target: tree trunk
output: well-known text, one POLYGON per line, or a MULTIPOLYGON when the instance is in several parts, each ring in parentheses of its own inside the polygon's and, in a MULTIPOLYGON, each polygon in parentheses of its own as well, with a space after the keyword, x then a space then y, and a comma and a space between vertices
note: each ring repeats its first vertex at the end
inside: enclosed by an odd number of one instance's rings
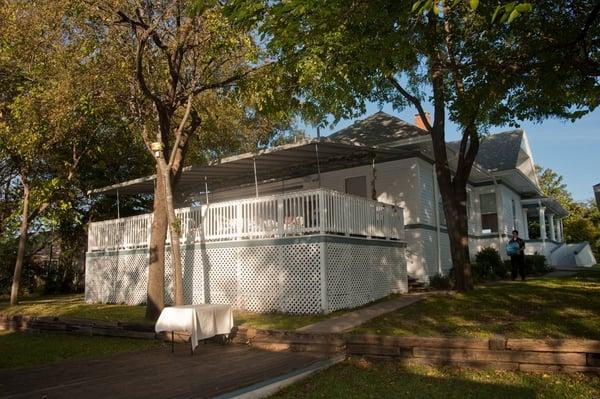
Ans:
POLYGON ((22 216, 16 261, 11 290, 10 304, 13 306, 18 304, 18 298, 23 264, 25 256, 29 218, 29 206, 30 196, 29 185, 23 181, 22 183, 24 192, 23 197, 23 205, 22 216))
POLYGON ((158 158, 158 162, 162 175, 164 183, 165 201, 165 205, 171 238, 170 242, 171 246, 171 262, 173 275, 174 289, 174 299, 175 305, 184 305, 183 290, 183 283, 181 257, 180 242, 180 224, 176 216, 175 212, 172 187, 170 168, 163 158, 158 158))
POLYGON ((455 270, 455 290, 463 292, 473 289, 471 274, 468 238, 468 218, 466 206, 466 187, 455 187, 451 193, 441 196, 448 200, 443 200, 446 215, 452 262, 455 270))
POLYGON ((165 242, 167 235, 168 223, 165 202, 165 197, 164 180, 157 165, 156 182, 154 193, 154 204, 153 221, 151 227, 150 247, 149 248, 150 253, 148 277, 147 295, 146 318, 152 320, 156 320, 164 307, 165 289, 164 281, 165 267, 165 242))

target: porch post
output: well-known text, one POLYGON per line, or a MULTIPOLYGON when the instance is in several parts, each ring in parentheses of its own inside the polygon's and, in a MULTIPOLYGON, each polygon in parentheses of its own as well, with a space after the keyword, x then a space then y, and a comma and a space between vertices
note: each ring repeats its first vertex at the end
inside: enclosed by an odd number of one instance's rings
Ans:
POLYGON ((561 242, 565 242, 564 235, 564 227, 563 220, 561 217, 560 222, 560 226, 561 238, 561 242))
POLYGON ((543 240, 547 239, 546 225, 545 214, 545 207, 544 207, 540 205, 538 209, 539 213, 540 234, 540 238, 543 240))
POLYGON ((550 214, 548 215, 549 219, 550 237, 550 238, 552 241, 556 241, 556 232, 554 220, 554 214, 550 214))
POLYGON ((563 242, 562 222, 562 217, 557 220, 557 241, 562 242, 563 242))
POLYGON ((527 240, 529 239, 528 222, 528 216, 527 209, 525 208, 522 209, 523 217, 523 235, 524 239, 527 240))

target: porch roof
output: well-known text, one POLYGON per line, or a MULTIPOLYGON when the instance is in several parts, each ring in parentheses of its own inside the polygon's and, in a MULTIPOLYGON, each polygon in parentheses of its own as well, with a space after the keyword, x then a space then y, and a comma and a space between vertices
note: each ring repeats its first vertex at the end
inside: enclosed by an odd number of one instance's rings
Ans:
POLYGON ((569 212, 563 208, 561 204, 555 199, 550 197, 541 197, 539 198, 534 198, 521 200, 522 206, 527 209, 528 215, 535 217, 537 216, 539 207, 542 206, 546 207, 550 214, 554 214, 560 217, 564 217, 568 216, 569 212))
MULTIPOLYGON (((327 138, 320 138, 301 141, 294 143, 228 157, 213 161, 203 165, 188 166, 183 169, 178 186, 180 192, 202 189, 206 179, 211 190, 237 186, 241 184, 254 182, 254 164, 256 164, 257 180, 261 182, 297 177, 324 172, 367 164, 374 159, 378 162, 382 162, 414 156, 424 156, 417 151, 398 148, 384 148, 353 143, 336 142, 327 138)), ((152 193, 154 189, 155 174, 101 188, 88 191, 88 195, 97 194, 111 195, 116 193, 125 194, 152 193)))

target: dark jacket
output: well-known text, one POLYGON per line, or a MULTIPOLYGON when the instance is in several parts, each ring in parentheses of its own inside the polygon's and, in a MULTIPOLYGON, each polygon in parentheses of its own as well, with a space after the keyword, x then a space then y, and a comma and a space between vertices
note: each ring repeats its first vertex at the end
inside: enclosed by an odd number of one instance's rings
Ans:
POLYGON ((515 239, 517 240, 512 239, 508 242, 511 243, 516 241, 519 245, 519 253, 516 255, 512 255, 515 256, 524 256, 525 242, 520 238, 515 239))

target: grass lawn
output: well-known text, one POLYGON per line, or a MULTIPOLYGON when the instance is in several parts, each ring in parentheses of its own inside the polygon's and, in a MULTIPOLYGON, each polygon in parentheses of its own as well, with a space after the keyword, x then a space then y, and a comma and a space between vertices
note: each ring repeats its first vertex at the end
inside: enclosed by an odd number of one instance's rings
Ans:
POLYGON ((428 367, 424 366, 406 367, 392 361, 371 361, 363 359, 350 359, 289 387, 271 397, 274 398, 384 398, 465 399, 469 398, 504 399, 532 399, 536 398, 555 399, 584 399, 600 397, 600 378, 582 375, 550 374, 530 374, 519 372, 463 369, 452 367, 428 367))
POLYGON ((42 364, 52 363, 68 359, 97 358, 121 352, 137 351, 160 346, 161 342, 152 340, 132 339, 107 337, 81 336, 45 333, 35 334, 27 334, 16 332, 0 331, 0 369, 29 367, 42 364))
MULTIPOLYGON (((102 304, 89 304, 84 302, 82 294, 57 296, 24 298, 16 307, 9 307, 6 301, 0 303, 0 315, 20 315, 82 318, 109 321, 144 321, 145 306, 137 306, 102 304)), ((234 319, 235 325, 245 324, 260 329, 278 329, 293 330, 325 319, 342 312, 326 315, 290 315, 274 313, 270 314, 262 314, 239 311, 234 311, 234 319)))
POLYGON ((8 302, 4 302, 0 303, 0 314, 5 315, 51 316, 56 317, 64 317, 83 318, 107 321, 138 321, 144 319, 145 310, 144 306, 113 305, 105 304, 86 304, 83 299, 83 294, 76 294, 74 295, 67 295, 43 297, 23 298, 18 306, 10 307, 8 302))
POLYGON ((538 279, 485 285, 465 294, 459 294, 432 296, 410 306, 374 319, 353 331, 357 333, 364 333, 403 336, 452 336, 487 337, 496 334, 504 334, 508 337, 533 338, 577 338, 600 339, 600 267, 596 266, 573 277, 552 279, 538 279))

